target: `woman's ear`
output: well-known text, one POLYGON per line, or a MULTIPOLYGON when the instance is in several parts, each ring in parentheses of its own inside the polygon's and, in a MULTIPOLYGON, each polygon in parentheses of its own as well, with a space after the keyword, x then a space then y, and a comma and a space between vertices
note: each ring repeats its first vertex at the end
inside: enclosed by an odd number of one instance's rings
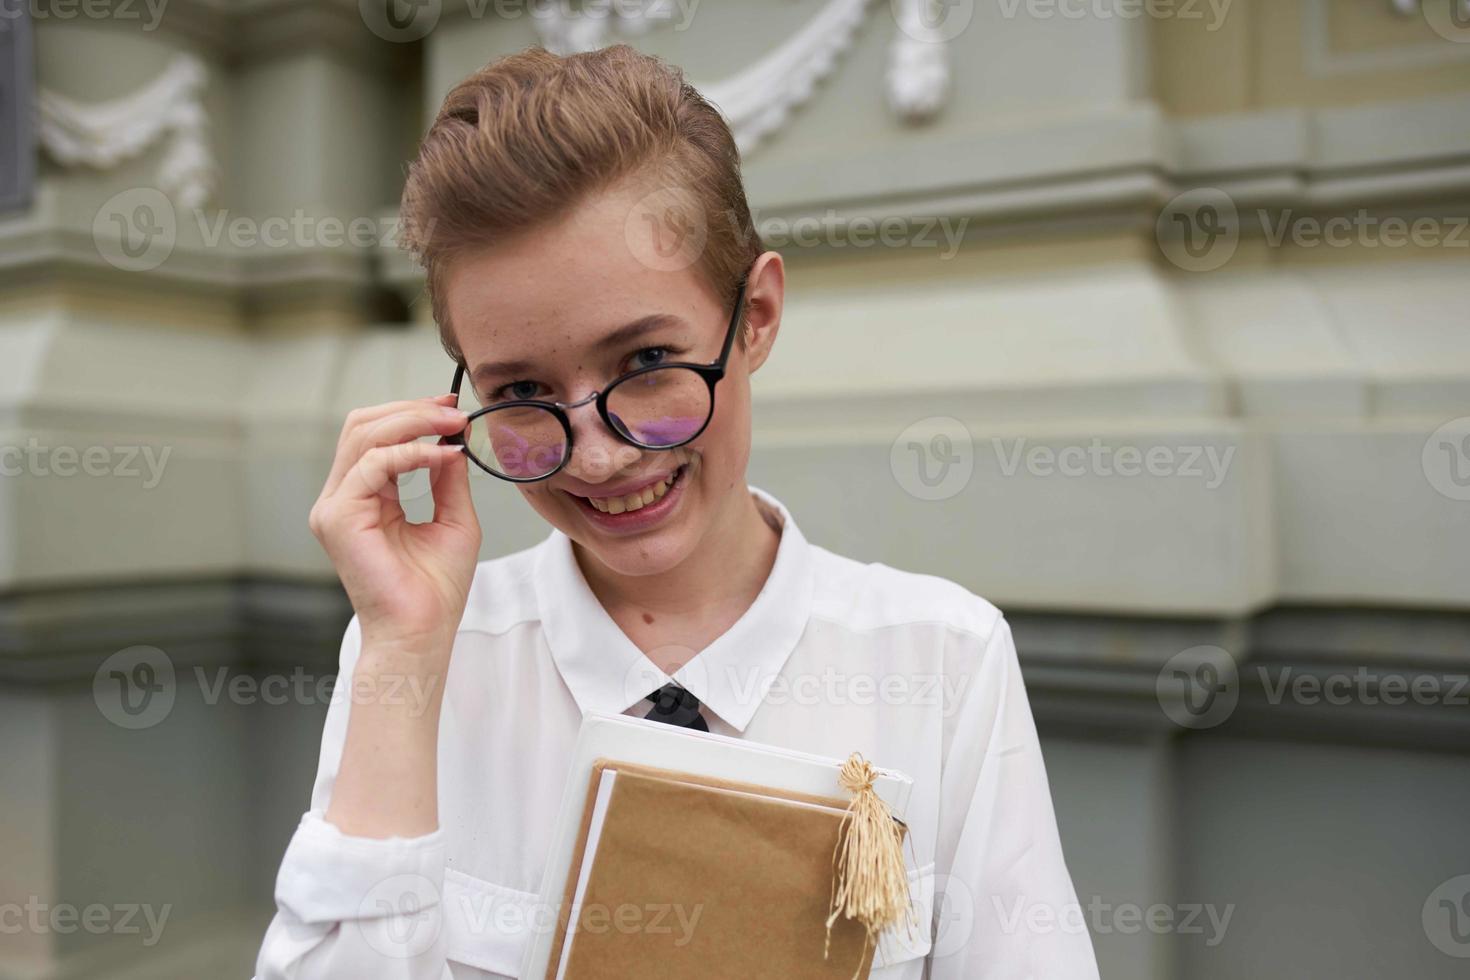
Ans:
POLYGON ((766 360, 779 330, 784 300, 784 265, 781 255, 774 251, 765 251, 753 263, 747 282, 745 301, 745 348, 749 373, 755 372, 766 360))

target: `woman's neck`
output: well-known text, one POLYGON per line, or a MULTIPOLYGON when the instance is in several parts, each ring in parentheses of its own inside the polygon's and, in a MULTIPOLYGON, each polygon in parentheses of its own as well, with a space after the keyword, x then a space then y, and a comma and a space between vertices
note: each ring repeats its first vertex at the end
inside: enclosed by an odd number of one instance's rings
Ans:
POLYGON ((766 518, 747 487, 729 497, 704 538, 682 564, 656 575, 628 576, 615 573, 574 545, 580 568, 593 593, 626 635, 666 673, 671 673, 737 622, 760 592, 772 568, 780 541, 779 517, 766 518))

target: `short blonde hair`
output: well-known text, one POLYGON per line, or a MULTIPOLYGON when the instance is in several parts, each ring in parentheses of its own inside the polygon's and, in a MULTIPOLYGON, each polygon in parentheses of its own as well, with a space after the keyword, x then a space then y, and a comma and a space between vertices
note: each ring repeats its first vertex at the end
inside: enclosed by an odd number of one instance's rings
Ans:
POLYGON ((682 70, 623 44, 561 57, 537 46, 496 60, 457 84, 445 99, 410 166, 401 200, 399 240, 426 270, 426 288, 445 349, 461 364, 464 356, 453 336, 444 298, 447 267, 462 249, 489 244, 567 213, 586 198, 626 178, 647 174, 684 191, 703 208, 707 235, 694 267, 716 294, 732 301, 742 276, 763 250, 752 224, 733 135, 720 113, 683 79, 682 70))

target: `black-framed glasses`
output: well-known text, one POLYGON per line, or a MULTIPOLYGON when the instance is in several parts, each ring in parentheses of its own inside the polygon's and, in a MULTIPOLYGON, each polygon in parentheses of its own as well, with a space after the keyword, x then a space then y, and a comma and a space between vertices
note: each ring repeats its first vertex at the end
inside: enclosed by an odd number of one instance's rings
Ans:
MULTIPOLYGON (((676 362, 655 364, 630 371, 579 401, 568 403, 543 400, 514 400, 483 407, 470 413, 464 430, 446 441, 463 444, 470 459, 486 472, 505 480, 522 483, 544 480, 558 472, 571 460, 573 436, 568 410, 594 403, 604 423, 623 442, 644 450, 671 450, 692 442, 704 431, 713 415, 716 385, 723 377, 742 316, 747 282, 742 278, 719 357, 711 363, 676 362)), ((451 392, 459 396, 465 373, 463 363, 456 366, 451 392)))

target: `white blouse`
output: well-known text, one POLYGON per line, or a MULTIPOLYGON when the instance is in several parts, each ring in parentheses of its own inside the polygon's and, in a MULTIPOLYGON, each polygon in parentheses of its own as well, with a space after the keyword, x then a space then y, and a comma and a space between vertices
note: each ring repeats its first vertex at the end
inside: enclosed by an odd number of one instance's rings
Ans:
MULTIPOLYGON (((1097 966, 1060 845, 1044 765, 1009 626, 995 607, 949 580, 853 561, 808 543, 782 504, 754 487, 757 502, 777 515, 783 527, 775 563, 758 597, 737 623, 670 677, 654 666, 606 613, 582 577, 567 536, 556 530, 538 546, 478 565, 452 655, 438 736, 440 829, 421 838, 377 840, 347 836, 324 820, 342 750, 351 698, 334 699, 327 716, 312 801, 285 853, 275 891, 278 910, 258 953, 257 980, 445 980, 516 978, 529 936, 555 922, 555 911, 538 907, 538 891, 582 713, 592 710, 643 716, 653 705, 643 697, 672 679, 699 697, 712 732, 839 758, 858 751, 877 766, 901 770, 913 779, 906 860, 920 930, 884 934, 872 980, 1027 980, 1096 980, 1097 966)), ((344 633, 339 676, 352 677, 361 644, 356 618, 344 633)), ((423 699, 425 692, 407 688, 379 695, 423 699)))

